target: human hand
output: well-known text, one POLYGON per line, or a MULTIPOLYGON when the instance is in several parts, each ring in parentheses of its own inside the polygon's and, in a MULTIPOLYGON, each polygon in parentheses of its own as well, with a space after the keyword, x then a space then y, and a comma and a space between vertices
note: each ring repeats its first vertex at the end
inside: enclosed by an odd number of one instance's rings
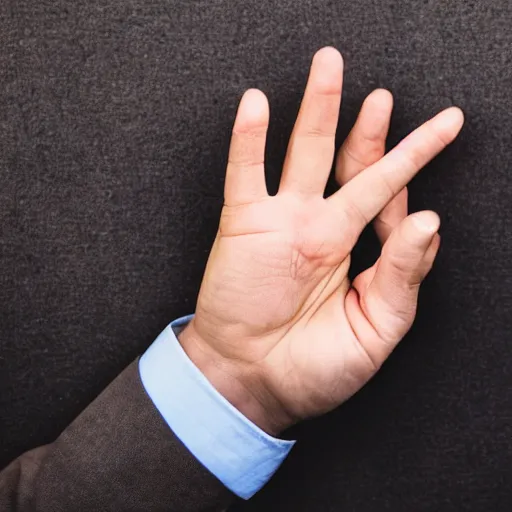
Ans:
POLYGON ((269 197, 264 178, 264 150, 269 117, 268 103, 262 91, 248 90, 242 98, 234 126, 225 183, 225 200, 218 231, 203 278, 194 318, 179 337, 184 350, 213 385, 239 410, 268 433, 275 434, 298 421, 331 410, 349 398, 370 379, 411 326, 415 316, 419 286, 431 268, 439 246, 439 217, 429 210, 407 216, 407 184, 415 174, 458 135, 464 121, 459 108, 447 109, 414 131, 385 156, 384 148, 392 105, 391 95, 383 90, 373 92, 363 106, 360 116, 337 158, 336 175, 343 188, 324 200, 323 194, 335 154, 335 137, 341 98, 343 63, 340 54, 332 48, 324 48, 315 55, 302 104, 289 144, 278 194, 269 197), (383 246, 379 260, 350 283, 348 276, 351 252, 362 230, 372 219, 383 246))

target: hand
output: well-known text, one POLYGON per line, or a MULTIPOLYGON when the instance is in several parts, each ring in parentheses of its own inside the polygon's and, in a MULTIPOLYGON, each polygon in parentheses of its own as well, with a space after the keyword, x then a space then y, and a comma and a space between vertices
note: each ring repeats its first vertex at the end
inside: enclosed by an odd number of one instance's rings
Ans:
POLYGON ((411 326, 415 316, 419 285, 431 268, 439 246, 439 217, 429 210, 407 216, 407 184, 417 172, 457 136, 464 122, 461 110, 450 107, 417 129, 387 154, 383 155, 392 106, 391 94, 378 89, 367 98, 353 130, 337 156, 336 175, 343 188, 324 200, 323 195, 335 153, 335 136, 341 99, 343 59, 334 48, 323 48, 314 57, 304 97, 289 144, 278 194, 270 197, 266 190, 263 160, 270 111, 264 94, 256 90, 247 91, 241 101, 234 126, 225 183, 225 202, 198 299, 195 317, 179 337, 187 354, 212 383, 239 411, 272 435, 302 419, 327 412, 349 398, 370 379, 411 326), (379 260, 350 283, 348 277, 351 252, 363 228, 374 219, 377 232, 384 245, 379 260))

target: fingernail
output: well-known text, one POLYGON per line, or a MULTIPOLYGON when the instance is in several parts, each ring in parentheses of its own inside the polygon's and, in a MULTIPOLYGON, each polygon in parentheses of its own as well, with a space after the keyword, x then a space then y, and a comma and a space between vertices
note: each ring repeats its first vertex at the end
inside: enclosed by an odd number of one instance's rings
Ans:
POLYGON ((437 232, 440 226, 440 220, 437 214, 433 212, 422 212, 422 214, 414 215, 413 214, 412 219, 416 227, 421 231, 425 233, 434 234, 437 232))

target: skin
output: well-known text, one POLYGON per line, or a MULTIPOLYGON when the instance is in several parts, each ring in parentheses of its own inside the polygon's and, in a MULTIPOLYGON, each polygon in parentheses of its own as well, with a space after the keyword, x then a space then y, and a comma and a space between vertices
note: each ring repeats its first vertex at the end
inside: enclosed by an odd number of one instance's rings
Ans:
POLYGON ((247 417, 273 436, 300 420, 333 410, 360 389, 375 373, 410 328, 415 318, 419 286, 432 267, 439 245, 439 217, 429 210, 408 215, 406 185, 429 161, 455 139, 464 122, 460 108, 448 108, 415 130, 386 155, 385 146, 392 108, 392 95, 384 90, 375 90, 365 101, 355 125, 336 157, 335 136, 341 100, 343 61, 337 49, 327 47, 315 54, 302 103, 289 143, 278 194, 269 197, 264 178, 265 139, 269 120, 268 100, 260 90, 248 90, 242 97, 234 125, 225 182, 225 203, 200 290, 195 317, 178 338, 187 354, 220 393, 247 417), (348 278, 351 251, 365 226, 372 221, 383 247, 377 262, 350 282, 348 278), (343 187, 327 199, 322 196, 335 157, 337 180, 343 187))

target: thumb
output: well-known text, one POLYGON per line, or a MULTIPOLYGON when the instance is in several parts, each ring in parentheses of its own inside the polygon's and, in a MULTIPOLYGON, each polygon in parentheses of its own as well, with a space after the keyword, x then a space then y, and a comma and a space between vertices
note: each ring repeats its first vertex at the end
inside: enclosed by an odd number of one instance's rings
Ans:
MULTIPOLYGON (((376 356, 386 356, 403 337, 411 327, 416 313, 419 286, 431 269, 440 244, 440 238, 437 233, 440 223, 438 215, 431 211, 423 211, 408 216, 395 228, 383 247, 381 256, 374 266, 358 276, 353 284, 359 295, 361 309, 381 341, 385 342, 387 354, 383 354, 376 347, 376 356)), ((365 347, 370 351, 372 347, 365 347)))

